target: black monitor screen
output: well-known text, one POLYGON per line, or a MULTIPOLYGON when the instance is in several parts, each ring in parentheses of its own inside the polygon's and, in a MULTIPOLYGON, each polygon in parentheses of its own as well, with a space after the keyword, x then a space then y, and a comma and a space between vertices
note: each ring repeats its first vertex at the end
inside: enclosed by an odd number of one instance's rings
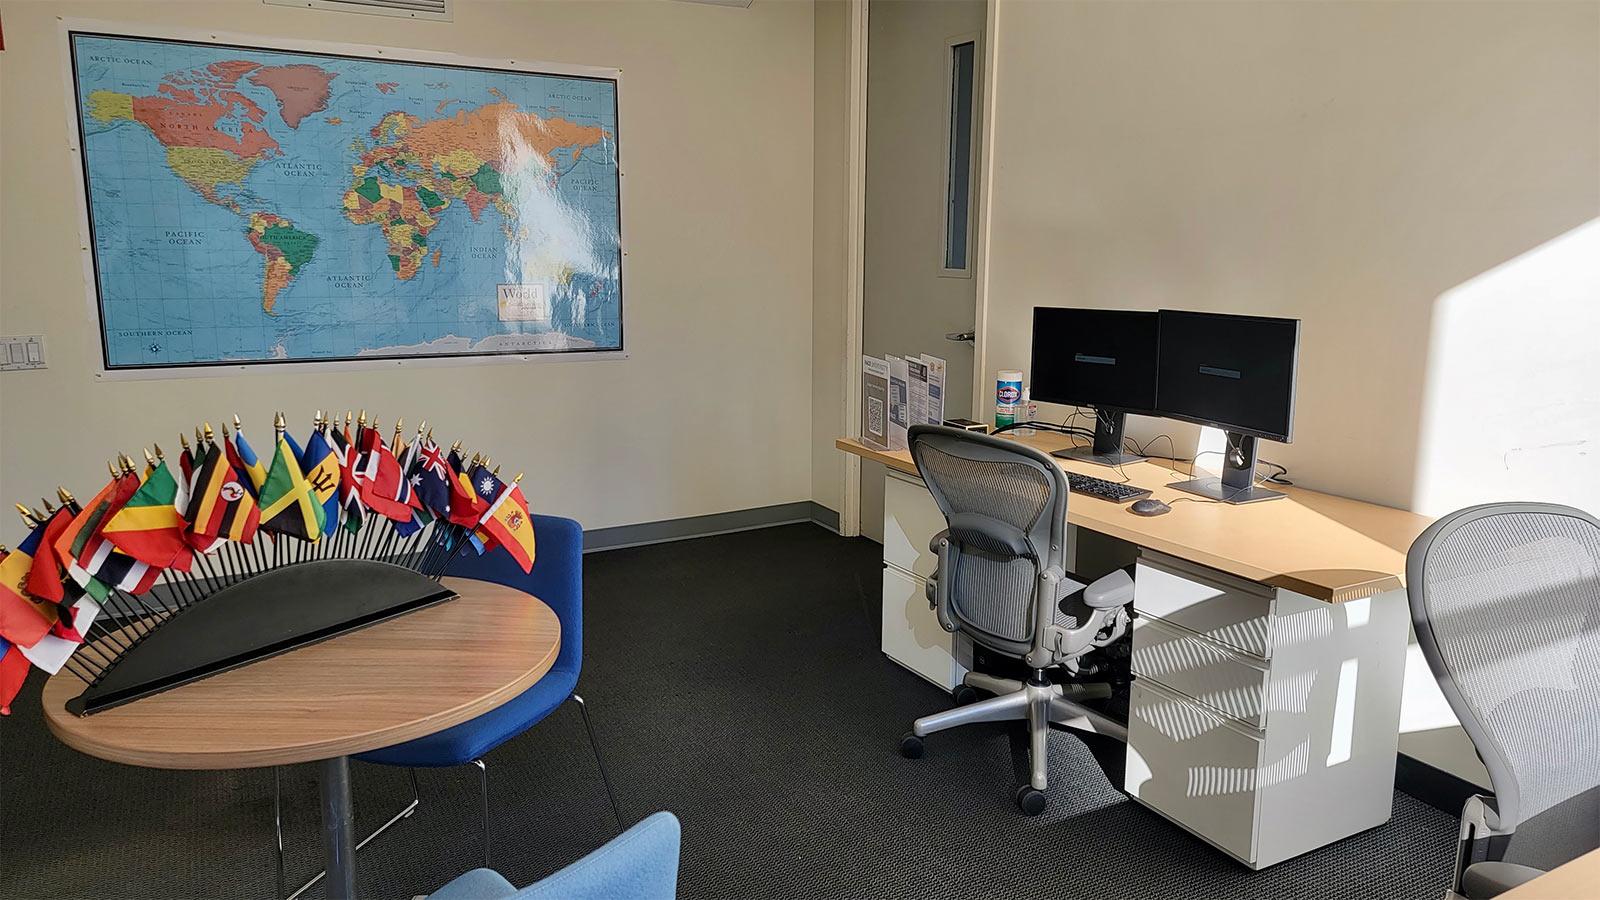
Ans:
POLYGON ((1221 427, 1229 431, 1286 442, 1292 437, 1299 320, 1171 311, 1160 312, 1160 347, 1158 409, 1161 415, 1221 427))
POLYGON ((1036 401, 1123 411, 1146 412, 1155 409, 1158 316, 1155 312, 1035 307, 1034 314, 1031 371, 1031 398, 1036 401))

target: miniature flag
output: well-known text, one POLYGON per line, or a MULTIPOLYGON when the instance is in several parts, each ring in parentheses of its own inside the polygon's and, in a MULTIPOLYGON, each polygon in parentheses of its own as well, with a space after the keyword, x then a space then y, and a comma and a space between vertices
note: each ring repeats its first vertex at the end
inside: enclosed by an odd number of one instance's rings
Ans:
POLYGON ((412 516, 410 504, 394 499, 406 484, 398 462, 385 444, 376 429, 362 429, 358 438, 358 451, 353 473, 362 500, 368 508, 395 521, 409 521, 412 516))
POLYGON ((420 439, 404 447, 398 461, 401 471, 406 474, 402 479, 402 486, 397 492, 396 502, 406 502, 411 508, 411 515, 404 520, 396 523, 396 532, 403 537, 408 537, 420 530, 432 521, 434 517, 425 506, 415 489, 420 480, 417 464, 420 439))
POLYGON ((76 559, 103 516, 104 510, 102 504, 107 504, 121 483, 120 476, 114 478, 85 504, 58 537, 54 546, 58 557, 69 564, 76 559))
POLYGON ((0 637, 20 647, 31 647, 48 634, 58 620, 55 604, 33 597, 26 587, 32 563, 44 530, 43 524, 33 528, 21 544, 0 561, 0 637))
POLYGON ((471 535, 471 544, 479 554, 495 549, 498 545, 498 538, 483 527, 482 523, 493 503, 505 487, 504 483, 485 466, 480 465, 473 467, 470 477, 472 486, 480 502, 477 508, 480 510, 479 521, 474 523, 471 535))
POLYGON ((340 472, 340 480, 338 494, 341 507, 343 528, 352 533, 358 532, 362 526, 364 517, 363 508, 352 469, 354 463, 353 454, 353 446, 348 431, 333 429, 330 433, 332 450, 338 461, 340 472))
POLYGON ((260 528, 270 532, 292 535, 308 541, 317 541, 322 534, 323 516, 322 508, 315 498, 312 487, 306 480, 286 439, 280 434, 271 466, 260 488, 260 528))
POLYGON ((186 517, 189 521, 191 531, 203 539, 214 539, 248 543, 254 540, 259 523, 259 510, 255 500, 244 487, 241 477, 228 463, 223 452, 213 444, 200 461, 186 517))
POLYGON ((259 491, 267 476, 266 468, 262 465, 253 449, 246 440, 240 427, 237 427, 227 443, 228 460, 235 470, 244 473, 249 481, 247 487, 259 497, 259 491))
POLYGON ((491 505, 482 522, 483 529, 511 554, 525 573, 530 572, 534 561, 535 545, 533 529, 525 497, 516 483, 504 484, 491 505))
POLYGON ((68 575, 96 600, 104 601, 113 588, 120 588, 130 593, 142 593, 152 587, 161 570, 121 553, 117 553, 102 532, 104 525, 140 488, 139 477, 129 472, 115 478, 95 499, 91 505, 74 525, 79 530, 70 548, 73 561, 68 567, 68 575))
POLYGON ((442 517, 447 517, 451 510, 451 467, 445 452, 430 438, 425 437, 417 442, 419 446, 412 469, 412 485, 414 494, 428 510, 442 517))
MULTIPOLYGON (((52 633, 45 636, 32 646, 21 648, 23 655, 34 665, 53 675, 57 673, 84 641, 74 633, 72 637, 52 633)), ((72 615, 78 629, 86 633, 100 613, 100 606, 90 597, 80 597, 74 605, 72 615)))
POLYGON ((0 639, 0 716, 9 716, 11 712, 10 705, 19 692, 30 669, 30 663, 20 650, 4 639, 0 639))
POLYGON ((319 428, 314 430, 306 445, 302 465, 306 481, 311 485, 315 497, 323 509, 323 532, 331 532, 337 527, 340 508, 339 488, 341 477, 340 462, 323 430, 319 428))
POLYGON ((73 518, 72 510, 64 506, 55 511, 44 524, 28 575, 26 589, 37 600, 50 602, 56 605, 57 622, 51 627, 51 633, 61 638, 77 643, 83 642, 82 631, 88 625, 75 622, 74 603, 83 593, 74 586, 70 596, 63 580, 63 565, 56 553, 55 542, 70 524, 73 518))
POLYGON ((192 558, 192 551, 184 537, 185 523, 180 513, 187 500, 187 490, 175 480, 165 461, 160 461, 145 481, 123 507, 108 518, 102 533, 118 550, 153 567, 188 571, 192 558))
POLYGON ((479 497, 473 486, 467 463, 452 449, 447 458, 452 474, 450 480, 451 496, 448 520, 454 524, 470 527, 477 525, 488 505, 479 497))

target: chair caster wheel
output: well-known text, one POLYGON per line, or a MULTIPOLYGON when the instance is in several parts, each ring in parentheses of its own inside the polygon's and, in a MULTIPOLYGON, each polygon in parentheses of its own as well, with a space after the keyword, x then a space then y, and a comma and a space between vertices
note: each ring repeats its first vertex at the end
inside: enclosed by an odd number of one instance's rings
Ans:
POLYGON ((1030 785, 1024 785, 1018 789, 1015 799, 1023 814, 1030 816, 1038 815, 1046 808, 1048 800, 1044 792, 1035 789, 1030 785))
POLYGON ((952 693, 953 699, 956 705, 961 706, 971 704, 979 699, 979 692, 974 688, 965 684, 961 684, 956 687, 952 693))
POLYGON ((901 737, 899 747, 902 756, 909 759, 918 759, 924 756, 924 744, 922 739, 911 732, 908 732, 901 737))

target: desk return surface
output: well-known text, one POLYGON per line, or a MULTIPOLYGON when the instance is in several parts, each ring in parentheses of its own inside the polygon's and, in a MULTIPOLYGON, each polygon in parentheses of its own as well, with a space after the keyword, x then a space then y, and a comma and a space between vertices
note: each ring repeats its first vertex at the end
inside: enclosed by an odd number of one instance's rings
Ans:
MULTIPOLYGON (((1432 520, 1414 513, 1290 486, 1285 499, 1239 506, 1198 502, 1176 502, 1170 515, 1143 518, 1130 513, 1125 505, 1076 494, 1069 505, 1069 523, 1253 581, 1335 603, 1372 596, 1402 587, 1406 550, 1432 520)), ((1152 490, 1154 498, 1169 503, 1187 495, 1166 486, 1186 478, 1156 460, 1131 464, 1119 470, 1072 460, 1055 460, 1061 468, 1118 482, 1124 473, 1130 484, 1152 490)), ((915 477, 918 472, 907 451, 878 451, 851 438, 837 439, 836 447, 915 477)), ((1072 444, 1066 435, 1042 433, 1014 438, 1047 453, 1072 444)))

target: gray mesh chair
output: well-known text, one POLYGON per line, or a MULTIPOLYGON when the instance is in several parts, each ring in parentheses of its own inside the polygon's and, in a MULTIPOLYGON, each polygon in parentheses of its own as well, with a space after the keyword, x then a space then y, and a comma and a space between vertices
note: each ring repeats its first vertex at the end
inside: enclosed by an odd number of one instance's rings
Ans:
POLYGON ((956 696, 976 697, 975 688, 998 696, 918 719, 900 744, 904 756, 921 757, 925 736, 963 724, 1026 719, 1030 733, 1031 780, 1019 789, 1016 799, 1026 814, 1037 814, 1046 806, 1048 734, 1052 722, 1126 740, 1126 728, 1075 701, 1110 695, 1107 684, 1054 685, 1044 670, 1060 665, 1076 675, 1081 657, 1122 637, 1128 626, 1134 581, 1120 570, 1086 587, 1064 571, 1069 487, 1061 469, 1046 455, 1018 443, 963 430, 938 426, 914 426, 909 433, 910 453, 948 525, 929 548, 938 554, 938 568, 927 592, 943 629, 964 634, 981 647, 1023 661, 1033 672, 1026 682, 969 672, 956 696))
POLYGON ((1446 895, 1483 900, 1600 846, 1600 521, 1579 510, 1551 504, 1499 503, 1460 510, 1434 523, 1410 548, 1407 563, 1408 595, 1419 645, 1446 698, 1490 775, 1493 797, 1474 796, 1464 805, 1454 882, 1446 895))

